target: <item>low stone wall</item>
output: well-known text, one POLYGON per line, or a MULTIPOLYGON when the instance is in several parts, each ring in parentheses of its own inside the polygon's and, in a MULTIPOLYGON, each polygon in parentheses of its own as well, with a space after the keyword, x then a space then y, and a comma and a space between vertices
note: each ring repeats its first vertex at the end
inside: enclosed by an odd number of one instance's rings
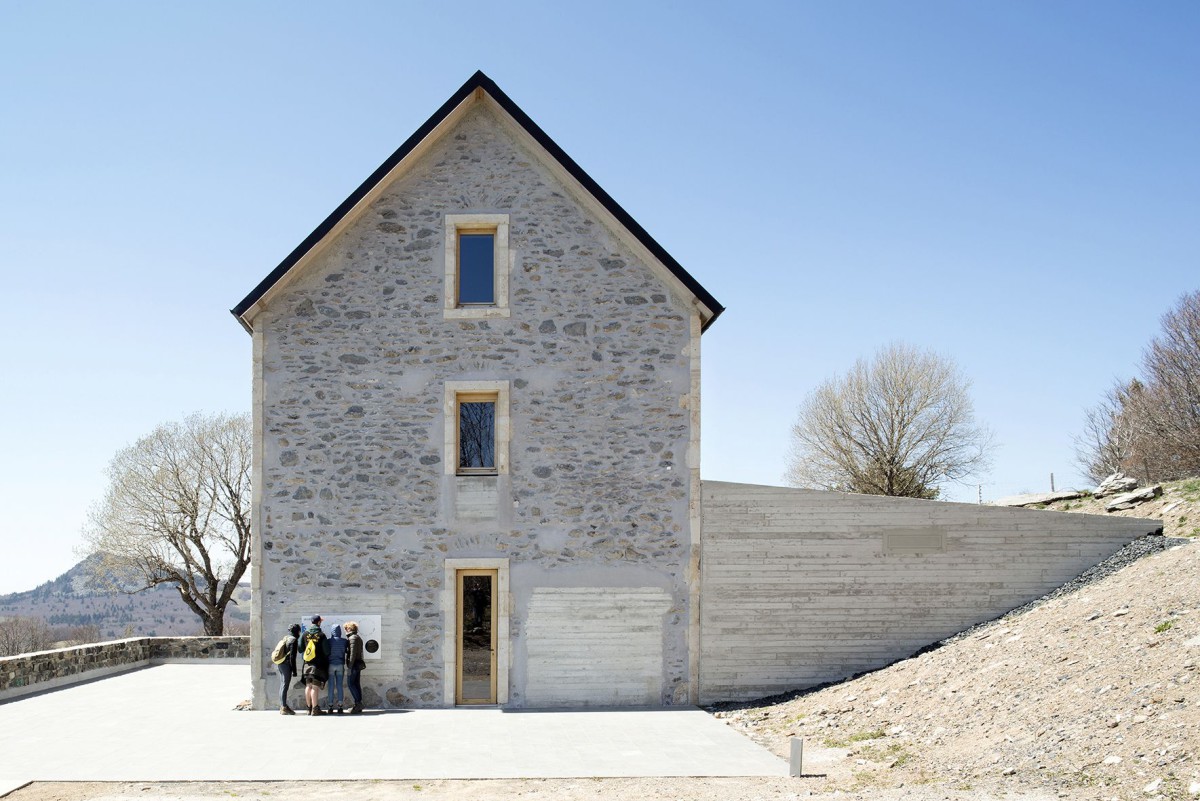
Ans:
POLYGON ((235 637, 142 637, 103 642, 0 658, 0 703, 25 695, 157 664, 219 660, 249 663, 249 637, 235 637))
POLYGON ((147 638, 151 646, 150 664, 221 660, 249 660, 249 636, 228 636, 216 637, 198 636, 196 637, 169 637, 147 638))

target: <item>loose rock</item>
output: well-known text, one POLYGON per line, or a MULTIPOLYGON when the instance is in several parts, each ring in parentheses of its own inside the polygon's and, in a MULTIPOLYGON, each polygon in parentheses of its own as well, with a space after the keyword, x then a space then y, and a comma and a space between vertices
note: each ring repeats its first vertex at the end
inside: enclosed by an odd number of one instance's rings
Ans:
POLYGON ((1114 497, 1106 506, 1106 511, 1114 511, 1125 508, 1131 508, 1139 504, 1152 500, 1162 494, 1162 486, 1157 484, 1152 486, 1114 497))
POLYGON ((1095 498, 1100 498, 1115 494, 1125 493, 1135 489, 1138 485, 1137 479, 1127 476, 1120 471, 1109 476, 1097 486, 1093 494, 1095 498))
POLYGON ((1022 507, 1050 503, 1055 501, 1076 499, 1082 497, 1083 493, 1079 491, 1072 490, 1048 493, 1042 493, 1022 494, 1004 497, 992 502, 993 505, 1004 506, 1022 507))

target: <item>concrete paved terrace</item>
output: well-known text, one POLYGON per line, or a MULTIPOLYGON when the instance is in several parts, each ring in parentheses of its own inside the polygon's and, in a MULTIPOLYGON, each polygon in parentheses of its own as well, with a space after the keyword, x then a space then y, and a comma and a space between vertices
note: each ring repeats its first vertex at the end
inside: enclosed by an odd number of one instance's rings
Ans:
POLYGON ((0 704, 0 796, 30 781, 182 781, 225 780, 553 778, 667 776, 786 776, 788 764, 699 709, 513 712, 496 709, 469 709, 368 711, 360 716, 289 717, 273 712, 236 711, 233 707, 247 697, 248 671, 245 665, 168 664, 139 670, 0 704))

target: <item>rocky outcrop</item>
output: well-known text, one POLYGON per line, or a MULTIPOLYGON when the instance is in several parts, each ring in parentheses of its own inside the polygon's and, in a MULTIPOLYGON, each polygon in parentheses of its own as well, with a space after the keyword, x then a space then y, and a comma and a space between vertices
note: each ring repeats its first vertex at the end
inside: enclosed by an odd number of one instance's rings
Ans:
POLYGON ((1104 508, 1109 512, 1133 508, 1140 504, 1154 499, 1162 494, 1162 486, 1157 484, 1149 487, 1119 495, 1111 500, 1104 508))
POLYGON ((1009 496, 993 501, 993 505, 1016 507, 1024 507, 1050 503, 1055 501, 1077 499, 1083 496, 1082 492, 1073 490, 1047 493, 1031 493, 1009 496))
POLYGON ((1111 495, 1125 493, 1129 492, 1137 488, 1138 483, 1137 479, 1128 476, 1119 471, 1112 474, 1105 479, 1098 485, 1093 494, 1097 498, 1102 498, 1111 495))

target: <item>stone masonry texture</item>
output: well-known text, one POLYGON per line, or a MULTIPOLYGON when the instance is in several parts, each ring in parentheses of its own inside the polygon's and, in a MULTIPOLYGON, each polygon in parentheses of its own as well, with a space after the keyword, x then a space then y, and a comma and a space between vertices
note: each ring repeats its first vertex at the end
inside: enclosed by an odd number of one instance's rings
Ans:
POLYGON ((132 638, 37 652, 0 658, 0 699, 16 696, 28 688, 36 691, 39 684, 87 679, 92 675, 145 665, 176 661, 191 661, 215 659, 242 660, 249 658, 249 638, 231 637, 190 637, 132 638))
MULTIPOLYGON (((662 682, 654 703, 686 703, 688 674, 688 488, 690 307, 572 197, 484 106, 475 108, 268 303, 254 325, 264 332, 262 433, 261 642, 255 643, 265 657, 288 624, 314 612, 383 615, 382 659, 370 662, 362 677, 368 703, 386 706, 440 706, 444 704, 443 565, 446 558, 508 558, 512 577, 510 706, 522 706, 527 678, 523 620, 535 587, 624 587, 665 589, 672 605, 663 618, 662 682), (494 479, 495 514, 488 520, 456 513, 456 477, 445 472, 443 403, 445 381, 509 381, 511 404, 511 470, 494 479), (446 214, 510 214, 509 319, 444 320, 444 221, 446 214)), ((255 684, 255 706, 268 706, 276 685, 263 681, 255 684)))

